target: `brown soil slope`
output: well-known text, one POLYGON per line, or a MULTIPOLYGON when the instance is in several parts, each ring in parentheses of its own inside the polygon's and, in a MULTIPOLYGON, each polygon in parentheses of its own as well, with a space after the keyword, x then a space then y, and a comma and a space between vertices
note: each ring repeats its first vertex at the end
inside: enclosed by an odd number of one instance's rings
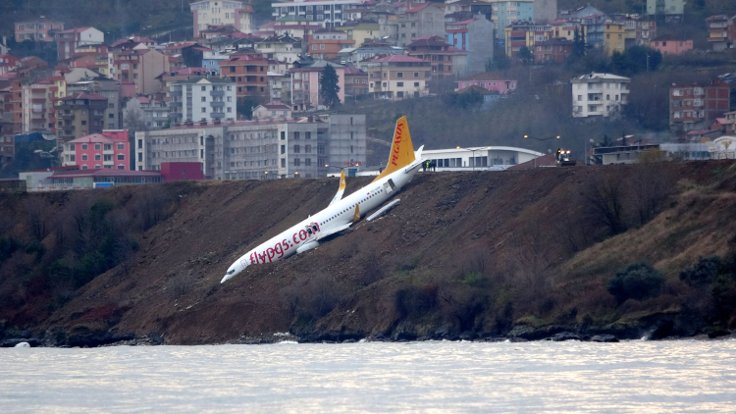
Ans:
MULTIPOLYGON (((343 340, 367 337, 393 339, 517 336, 533 338, 568 330, 581 334, 610 333, 623 337, 662 327, 662 317, 670 318, 666 334, 684 335, 704 332, 708 326, 728 327, 733 320, 715 320, 707 303, 700 312, 683 312, 683 304, 702 294, 678 280, 679 271, 705 256, 732 254, 736 227, 736 167, 731 163, 667 163, 644 166, 550 168, 522 171, 421 174, 398 196, 403 202, 379 221, 358 223, 352 230, 307 253, 268 265, 255 266, 222 286, 218 283, 227 268, 241 253, 325 206, 338 187, 335 179, 166 185, 154 189, 121 188, 108 191, 6 197, 1 213, 17 215, 14 227, 7 219, 0 224, 22 244, 28 244, 36 221, 30 212, 38 203, 48 212, 40 217, 59 216, 75 203, 87 206, 103 197, 118 208, 105 216, 141 230, 132 233, 137 245, 122 263, 76 288, 58 289, 48 272, 51 253, 64 255, 63 240, 53 229, 65 221, 46 221, 46 231, 36 233, 45 249, 15 249, 0 262, 0 316, 4 337, 34 337, 49 344, 92 345, 129 338, 187 344, 278 340, 285 331, 303 340, 343 340), (663 273, 666 287, 655 297, 618 303, 606 290, 606 282, 627 264, 645 261, 663 273), (152 227, 132 225, 151 215, 151 198, 159 201, 152 227), (39 269, 32 263, 48 263, 39 269)), ((366 183, 367 179, 353 179, 347 192, 366 183)))

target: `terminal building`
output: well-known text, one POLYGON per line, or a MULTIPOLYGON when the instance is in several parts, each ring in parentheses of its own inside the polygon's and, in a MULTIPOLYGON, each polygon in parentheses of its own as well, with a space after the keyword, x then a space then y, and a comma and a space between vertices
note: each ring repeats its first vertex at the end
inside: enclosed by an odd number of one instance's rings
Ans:
POLYGON ((515 165, 524 163, 535 159, 544 155, 543 153, 523 148, 504 146, 483 146, 479 147, 458 147, 451 149, 426 150, 422 153, 422 157, 433 165, 433 170, 440 171, 454 171, 487 170, 499 171, 507 169, 515 165))

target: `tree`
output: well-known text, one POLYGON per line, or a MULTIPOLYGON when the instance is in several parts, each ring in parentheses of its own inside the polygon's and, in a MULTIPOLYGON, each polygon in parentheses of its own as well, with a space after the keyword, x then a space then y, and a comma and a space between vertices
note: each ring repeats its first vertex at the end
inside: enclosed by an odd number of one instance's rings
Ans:
POLYGON ((340 102, 338 94, 340 90, 338 83, 338 77, 335 69, 331 65, 327 64, 322 71, 320 78, 320 94, 321 102, 326 106, 331 109, 340 104, 340 102))
POLYGON ((625 269, 616 273, 616 274, 609 282, 607 288, 609 293, 614 296, 619 304, 624 302, 629 299, 641 300, 658 296, 665 281, 662 276, 656 269, 645 263, 636 263, 630 265, 625 269))
POLYGON ((527 65, 533 63, 534 59, 534 57, 532 51, 526 46, 522 46, 519 50, 519 59, 523 64, 527 65))

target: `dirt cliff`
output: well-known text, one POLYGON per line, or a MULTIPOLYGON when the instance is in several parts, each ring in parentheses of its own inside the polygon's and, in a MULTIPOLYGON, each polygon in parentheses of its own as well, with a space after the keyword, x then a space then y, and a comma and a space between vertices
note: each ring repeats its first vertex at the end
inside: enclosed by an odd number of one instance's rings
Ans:
MULTIPOLYGON (((686 335, 725 333, 734 328, 736 284, 732 266, 736 240, 736 167, 731 161, 599 167, 541 168, 506 172, 421 173, 398 196, 402 203, 377 221, 357 223, 353 229, 309 252, 276 263, 252 267, 224 285, 218 284, 227 267, 248 249, 327 205, 337 187, 337 179, 191 183, 50 194, 0 195, 0 338, 8 342, 24 337, 48 345, 89 345, 125 341, 179 344, 273 341, 287 336, 305 340, 464 338, 623 337, 686 335), (662 277, 662 288, 649 295, 615 296, 610 286, 612 278, 633 263, 646 263, 662 277), (679 273, 715 255, 722 267, 701 285, 685 283, 679 273)), ((348 193, 369 181, 361 178, 349 180, 348 193)))

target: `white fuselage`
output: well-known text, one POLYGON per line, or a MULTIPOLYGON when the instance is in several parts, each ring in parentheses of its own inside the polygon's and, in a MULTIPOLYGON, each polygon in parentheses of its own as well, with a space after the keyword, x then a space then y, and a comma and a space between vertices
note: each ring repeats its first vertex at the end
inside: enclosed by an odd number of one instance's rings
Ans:
POLYGON ((347 229, 355 220, 356 205, 361 216, 379 206, 397 192, 412 179, 414 175, 421 165, 421 159, 417 159, 407 166, 363 187, 344 198, 334 202, 324 209, 275 236, 246 253, 231 265, 222 281, 226 281, 243 271, 248 265, 270 263, 317 246, 318 240, 347 229))

